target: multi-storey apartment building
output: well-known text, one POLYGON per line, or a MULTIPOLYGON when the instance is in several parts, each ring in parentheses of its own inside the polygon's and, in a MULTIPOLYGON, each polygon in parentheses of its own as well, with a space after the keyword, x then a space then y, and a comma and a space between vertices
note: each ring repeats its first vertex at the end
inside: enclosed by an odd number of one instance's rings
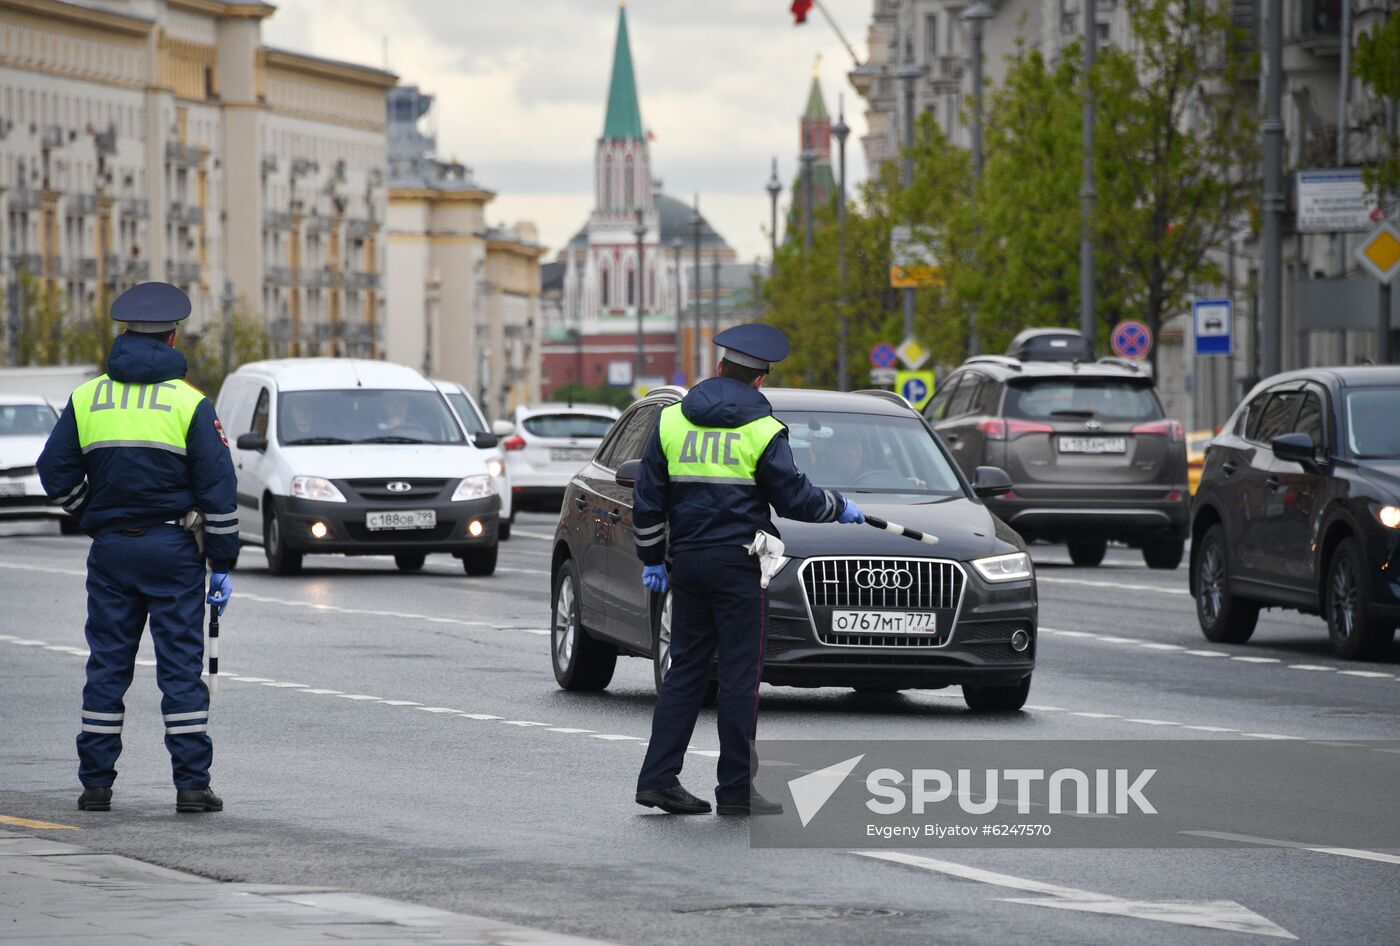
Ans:
MULTIPOLYGON (((192 331, 199 332, 220 316, 227 298, 262 316, 280 353, 376 355, 383 311, 385 94, 397 77, 381 70, 265 47, 260 24, 275 11, 268 3, 213 0, 149 0, 140 4, 102 0, 80 4, 49 0, 0 0, 0 281, 12 287, 22 272, 35 275, 50 289, 62 289, 66 305, 75 316, 141 280, 167 280, 186 289, 194 304, 192 331)), ((12 331, 18 299, 11 289, 5 302, 12 331)))

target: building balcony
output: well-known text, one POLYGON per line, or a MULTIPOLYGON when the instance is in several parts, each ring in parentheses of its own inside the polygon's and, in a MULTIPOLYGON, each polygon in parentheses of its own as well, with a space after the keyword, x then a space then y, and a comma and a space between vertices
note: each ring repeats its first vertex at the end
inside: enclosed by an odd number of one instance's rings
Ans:
POLYGON ((97 198, 95 194, 80 194, 69 195, 68 200, 69 209, 71 213, 79 215, 90 215, 95 213, 97 208, 97 198))
POLYGON ((264 223, 266 228, 277 231, 284 231, 292 229, 293 223, 291 214, 287 212, 273 211, 265 212, 264 223))
POLYGON ((30 188, 23 188, 10 191, 8 197, 9 210, 14 211, 37 211, 40 206, 40 191, 30 188))
POLYGON ((9 265, 12 272, 20 273, 21 272, 39 276, 43 269, 43 257, 39 254, 13 253, 8 256, 9 265))
POLYGON ((67 279, 84 281, 98 278, 98 260, 94 257, 80 257, 70 260, 65 269, 65 275, 67 279))
POLYGON ((1300 47, 1316 56, 1339 57, 1341 48, 1341 19, 1337 4, 1323 0, 1303 0, 1299 13, 1298 28, 1294 38, 1300 47))
POLYGON ((291 267, 281 266, 268 266, 265 271, 265 282, 284 287, 295 285, 294 273, 291 267))
POLYGON ((179 201, 173 201, 169 208, 169 218, 174 224, 186 226, 202 226, 204 222, 204 209, 200 206, 179 201))
POLYGON ((347 220, 347 238, 354 240, 361 240, 374 233, 377 229, 377 225, 374 221, 367 219, 360 219, 356 218, 347 220))
POLYGON ((199 263, 190 261, 166 261, 166 276, 172 283, 184 285, 198 283, 201 278, 201 268, 199 263))
POLYGON ((329 267, 306 266, 301 269, 301 285, 310 288, 322 288, 332 286, 334 281, 334 271, 329 267))
POLYGON ((147 199, 143 198, 126 198, 121 201, 121 212, 123 216, 139 219, 146 219, 149 215, 149 205, 147 199))
POLYGON ((140 259, 134 259, 128 261, 126 265, 126 277, 131 280, 139 282, 148 280, 150 275, 150 268, 149 261, 140 259))
POLYGON ((201 149, 195 146, 186 145, 176 141, 171 141, 166 143, 166 158, 169 163, 180 166, 194 166, 199 164, 201 160, 201 149))
POLYGON ((928 65, 928 82, 937 87, 941 87, 951 83, 961 83, 966 65, 966 60, 963 56, 947 55, 939 55, 932 58, 928 65))
POLYGON ((380 287, 381 277, 378 272, 352 272, 347 275, 346 284, 347 288, 359 290, 375 290, 380 287))
POLYGON ((308 231, 313 232, 323 232, 335 229, 337 222, 336 218, 331 216, 313 212, 305 217, 305 221, 308 231))

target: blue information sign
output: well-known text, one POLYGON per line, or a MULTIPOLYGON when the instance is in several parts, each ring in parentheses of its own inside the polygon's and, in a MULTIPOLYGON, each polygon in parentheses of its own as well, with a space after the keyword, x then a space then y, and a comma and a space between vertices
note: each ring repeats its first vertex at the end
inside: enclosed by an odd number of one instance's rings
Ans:
POLYGON ((1228 356, 1232 354, 1233 327, 1232 303, 1230 299, 1201 299, 1193 302, 1193 333, 1196 356, 1228 356))

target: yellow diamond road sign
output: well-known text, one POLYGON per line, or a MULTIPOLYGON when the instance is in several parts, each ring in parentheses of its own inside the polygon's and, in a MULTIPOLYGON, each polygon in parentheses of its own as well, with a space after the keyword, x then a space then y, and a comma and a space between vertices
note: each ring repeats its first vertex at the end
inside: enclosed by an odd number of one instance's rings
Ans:
POLYGON ((1385 285, 1389 283, 1400 273, 1400 231, 1388 223, 1382 223, 1364 239, 1355 251, 1355 257, 1360 264, 1385 285))
POLYGON ((932 354, 920 340, 911 335, 905 338, 895 351, 901 362, 910 370, 919 370, 932 354))

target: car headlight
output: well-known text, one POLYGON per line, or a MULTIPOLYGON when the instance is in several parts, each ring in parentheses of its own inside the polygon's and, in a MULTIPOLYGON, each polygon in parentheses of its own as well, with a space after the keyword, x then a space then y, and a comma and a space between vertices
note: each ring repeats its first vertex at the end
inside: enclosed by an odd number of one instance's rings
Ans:
POLYGON ((292 493, 294 497, 315 501, 334 502, 343 503, 347 501, 345 497, 337 487, 327 479, 319 476, 295 476, 292 481, 292 493))
POLYGON ((487 461, 486 466, 489 475, 496 478, 503 476, 505 471, 504 461, 499 458, 492 458, 487 461))
POLYGON ((490 475, 479 474, 463 478, 454 491, 451 501, 461 501, 486 498, 495 494, 495 488, 490 475))
POLYGON ((987 582, 1001 582, 1026 579, 1032 577, 1032 564, 1028 555, 1023 551, 974 560, 971 563, 987 582))
POLYGON ((1377 518, 1383 526, 1392 529, 1400 529, 1400 506, 1390 505, 1383 505, 1381 506, 1373 506, 1373 511, 1377 518))

